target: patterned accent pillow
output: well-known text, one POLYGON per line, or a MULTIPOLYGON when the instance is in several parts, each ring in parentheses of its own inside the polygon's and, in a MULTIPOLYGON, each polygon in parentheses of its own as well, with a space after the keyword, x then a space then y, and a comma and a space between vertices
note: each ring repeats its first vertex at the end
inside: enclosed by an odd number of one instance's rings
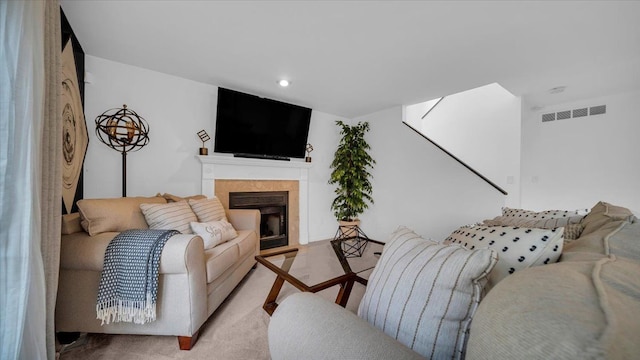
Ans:
POLYGON ((454 358, 459 359, 463 357, 469 325, 481 298, 482 288, 487 276, 496 263, 497 257, 494 251, 487 249, 469 250, 457 245, 444 245, 422 238, 411 230, 401 226, 393 233, 369 279, 364 296, 359 306, 358 315, 390 336, 427 358, 454 358))
POLYGON ((197 200, 193 199, 189 199, 188 202, 191 207, 198 218, 198 222, 210 222, 214 221, 227 220, 224 208, 218 198, 214 196, 210 199, 206 199, 208 198, 197 200))
POLYGON ((563 236, 564 228, 549 229, 526 228, 507 226, 481 226, 473 228, 459 228, 443 241, 447 244, 454 243, 461 244, 469 249, 489 248, 494 250, 498 253, 499 261, 489 276, 488 290, 502 279, 516 271, 533 266, 557 262, 561 254, 563 246, 563 236))
POLYGON ((140 204, 140 208, 150 229, 156 229, 177 230, 184 234, 191 234, 190 222, 198 221, 195 215, 186 201, 181 201, 179 202, 175 202, 163 204, 140 204))
POLYGON ((530 219, 550 219, 561 218, 579 215, 577 210, 548 210, 540 212, 536 212, 531 210, 508 208, 509 207, 502 207, 502 217, 512 217, 530 219))
POLYGON ((584 216, 580 215, 574 215, 574 216, 555 218, 542 219, 534 218, 523 218, 499 216, 493 219, 485 220, 483 221, 482 225, 489 226, 515 226, 533 228, 553 229, 555 228, 567 226, 569 224, 577 224, 581 222, 584 216))
POLYGON ((225 220, 220 221, 216 221, 204 223, 192 222, 191 221, 190 226, 193 232, 203 238, 205 249, 210 249, 218 245, 233 239, 239 235, 230 223, 225 220))
POLYGON ((583 225, 578 223, 579 224, 569 224, 564 227, 564 240, 565 244, 571 241, 575 240, 580 237, 581 234, 584 227, 583 225))

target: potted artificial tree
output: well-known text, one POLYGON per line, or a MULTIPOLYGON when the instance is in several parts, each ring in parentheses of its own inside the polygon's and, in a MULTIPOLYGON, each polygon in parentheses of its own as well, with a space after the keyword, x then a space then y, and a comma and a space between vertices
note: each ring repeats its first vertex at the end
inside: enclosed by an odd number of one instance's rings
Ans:
POLYGON ((357 125, 351 126, 339 121, 335 121, 340 128, 341 138, 330 167, 332 171, 330 177, 329 184, 336 185, 335 192, 336 196, 332 203, 331 207, 342 231, 356 231, 359 227, 358 215, 362 214, 370 202, 373 205, 371 177, 369 170, 373 168, 375 161, 368 152, 370 148, 364 137, 369 128, 369 123, 360 121, 357 125))

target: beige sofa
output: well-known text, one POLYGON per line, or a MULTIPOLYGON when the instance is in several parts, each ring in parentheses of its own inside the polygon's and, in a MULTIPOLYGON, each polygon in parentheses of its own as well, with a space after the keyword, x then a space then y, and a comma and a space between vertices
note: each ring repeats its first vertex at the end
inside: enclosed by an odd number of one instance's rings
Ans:
MULTIPOLYGON (((62 236, 59 283, 56 310, 56 332, 78 332, 126 334, 165 335, 178 336, 180 349, 188 350, 195 343, 201 326, 231 292, 255 264, 255 255, 259 253, 259 232, 260 216, 258 210, 227 210, 226 216, 238 233, 237 237, 205 251, 201 236, 189 234, 174 235, 166 243, 161 256, 156 320, 142 325, 120 322, 101 325, 101 321, 96 318, 96 302, 104 255, 107 245, 118 232, 110 231, 90 235, 82 228, 79 214, 64 215, 62 236)), ((139 207, 140 203, 165 203, 165 199, 161 197, 137 198, 101 199, 104 209, 103 213, 112 214, 112 219, 101 219, 110 223, 105 229, 110 227, 122 231, 128 228, 143 228, 147 227, 139 207)))
MULTIPOLYGON (((637 358, 640 352, 640 221, 627 209, 599 202, 582 221, 584 229, 578 238, 566 244, 559 262, 547 265, 531 267, 517 272, 496 284, 481 302, 472 320, 466 350, 466 359, 626 359, 637 358)), ((290 295, 280 305, 273 315, 269 326, 269 343, 272 359, 405 359, 420 358, 419 355, 352 313, 313 294, 290 295)))

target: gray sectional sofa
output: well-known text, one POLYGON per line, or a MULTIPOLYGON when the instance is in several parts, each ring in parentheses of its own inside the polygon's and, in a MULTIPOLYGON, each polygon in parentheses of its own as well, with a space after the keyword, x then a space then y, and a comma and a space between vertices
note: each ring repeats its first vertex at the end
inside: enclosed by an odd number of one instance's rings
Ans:
MULTIPOLYGON (((471 322, 466 350, 460 357, 468 359, 631 359, 640 357, 640 223, 630 210, 599 201, 581 221, 583 230, 577 239, 567 242, 558 263, 531 267, 518 271, 496 284, 480 302, 471 322)), ((420 358, 419 355, 352 313, 313 294, 293 294, 283 301, 273 315, 269 327, 269 345, 273 359, 403 359, 420 358)))

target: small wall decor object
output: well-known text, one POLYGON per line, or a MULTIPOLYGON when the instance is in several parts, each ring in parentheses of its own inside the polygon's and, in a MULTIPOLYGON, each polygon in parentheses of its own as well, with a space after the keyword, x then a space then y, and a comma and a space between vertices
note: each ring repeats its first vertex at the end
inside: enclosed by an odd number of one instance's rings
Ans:
POLYGON ((310 144, 306 144, 306 148, 305 149, 307 154, 305 158, 305 162, 311 162, 312 160, 311 156, 310 158, 310 153, 314 150, 313 146, 310 144))
POLYGON ((202 155, 208 155, 208 148, 205 147, 205 142, 211 139, 207 132, 204 129, 200 131, 197 134, 202 142, 203 143, 201 148, 199 150, 199 154, 202 155))
POLYGON ((126 156, 128 152, 137 151, 149 143, 149 127, 145 120, 134 111, 128 109, 125 103, 122 108, 114 108, 106 111, 95 119, 96 127, 96 135, 104 144, 117 151, 121 152, 122 156, 122 196, 126 198, 126 156))

